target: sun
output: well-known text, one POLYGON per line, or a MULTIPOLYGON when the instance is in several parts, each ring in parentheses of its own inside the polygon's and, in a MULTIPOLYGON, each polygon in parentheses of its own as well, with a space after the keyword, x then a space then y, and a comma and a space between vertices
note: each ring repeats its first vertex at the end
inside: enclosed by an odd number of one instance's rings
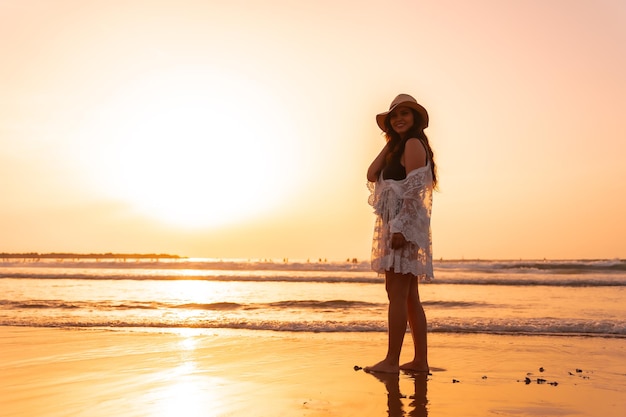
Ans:
POLYGON ((221 226, 253 217, 270 210, 287 198, 295 185, 297 177, 295 154, 297 150, 285 108, 272 94, 253 82, 216 72, 180 70, 154 73, 120 86, 103 102, 93 108, 91 116, 83 124, 77 149, 80 160, 85 162, 81 169, 86 175, 91 186, 110 198, 124 202, 140 214, 172 225, 191 228, 221 226))

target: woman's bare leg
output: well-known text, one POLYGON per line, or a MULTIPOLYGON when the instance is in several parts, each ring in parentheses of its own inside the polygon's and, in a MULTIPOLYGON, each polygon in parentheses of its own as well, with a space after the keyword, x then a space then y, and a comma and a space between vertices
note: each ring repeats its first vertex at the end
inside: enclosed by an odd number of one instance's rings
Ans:
POLYGON ((416 277, 412 277, 407 302, 407 316, 411 331, 414 347, 414 359, 410 362, 403 364, 400 368, 404 370, 416 372, 429 372, 429 367, 427 357, 427 323, 425 313, 419 297, 418 281, 416 277))
POLYGON ((399 359, 402 346, 407 327, 407 300, 411 286, 411 280, 408 276, 387 271, 386 274, 386 288, 389 300, 388 317, 388 349, 386 357, 380 362, 364 369, 369 372, 375 372, 396 373, 400 371, 399 359))

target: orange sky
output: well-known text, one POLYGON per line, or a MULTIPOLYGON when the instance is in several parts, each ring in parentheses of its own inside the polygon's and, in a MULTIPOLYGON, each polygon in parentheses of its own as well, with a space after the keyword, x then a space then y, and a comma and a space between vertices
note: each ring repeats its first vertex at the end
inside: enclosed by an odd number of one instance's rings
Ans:
POLYGON ((374 220, 367 202, 365 170, 384 143, 373 118, 400 92, 412 94, 429 110, 432 119, 427 132, 439 163, 440 186, 433 207, 433 246, 435 258, 626 258, 626 163, 626 76, 626 3, 620 0, 334 1, 163 1, 3 0, 0 7, 0 147, 0 251, 163 252, 205 257, 367 259, 374 220))

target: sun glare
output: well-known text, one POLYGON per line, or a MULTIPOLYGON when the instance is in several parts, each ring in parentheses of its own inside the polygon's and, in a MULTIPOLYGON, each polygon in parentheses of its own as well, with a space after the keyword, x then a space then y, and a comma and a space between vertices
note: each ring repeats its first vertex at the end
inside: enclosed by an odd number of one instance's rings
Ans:
POLYGON ((179 70, 155 74, 130 82, 111 93, 108 99, 93 108, 92 115, 81 130, 78 147, 81 160, 89 162, 81 168, 98 191, 128 204, 139 213, 173 225, 187 227, 205 227, 220 226, 251 217, 269 210, 286 197, 294 184, 292 160, 285 158, 293 144, 285 111, 273 97, 253 82, 222 74, 179 70))

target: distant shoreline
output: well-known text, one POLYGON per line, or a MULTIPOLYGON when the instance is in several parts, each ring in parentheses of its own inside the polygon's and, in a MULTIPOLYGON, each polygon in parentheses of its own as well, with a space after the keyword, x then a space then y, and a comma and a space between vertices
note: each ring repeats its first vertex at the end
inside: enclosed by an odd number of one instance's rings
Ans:
MULTIPOLYGON (((29 252, 27 253, 0 253, 0 260, 15 259, 31 260, 48 259, 94 259, 98 260, 102 259, 119 260, 125 259, 142 260, 158 260, 162 259, 175 260, 187 260, 191 257, 174 254, 136 253, 83 253, 61 252, 40 253, 36 252, 29 252)), ((528 263, 539 264, 544 263, 548 264, 558 262, 604 262, 608 261, 619 262, 625 262, 626 258, 615 257, 613 258, 573 258, 569 259, 565 258, 561 259, 541 258, 536 259, 532 258, 504 259, 506 258, 440 258, 432 260, 435 264, 456 263, 482 263, 505 262, 528 263)), ((247 258, 247 262, 279 263, 302 262, 310 263, 314 262, 319 263, 336 262, 359 263, 359 259, 352 257, 345 260, 330 260, 326 258, 310 259, 294 259, 284 258, 280 259, 268 258, 247 258)), ((219 262, 244 261, 244 258, 206 258, 219 262)), ((369 260, 365 259, 360 262, 366 262, 369 260)))
POLYGON ((187 257, 182 257, 178 255, 168 254, 143 254, 135 253, 131 254, 117 253, 92 253, 88 254, 80 253, 34 253, 0 253, 0 258, 5 259, 184 259, 187 257))

